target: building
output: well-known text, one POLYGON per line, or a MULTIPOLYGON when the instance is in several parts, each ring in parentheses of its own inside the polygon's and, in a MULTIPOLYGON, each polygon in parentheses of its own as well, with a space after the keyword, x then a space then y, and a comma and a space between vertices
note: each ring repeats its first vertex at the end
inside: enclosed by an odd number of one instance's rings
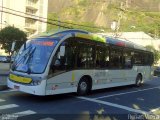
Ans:
POLYGON ((43 21, 47 21, 48 7, 48 0, 0 0, 0 29, 4 28, 5 27, 11 25, 9 26, 14 26, 22 30, 27 33, 28 36, 35 35, 33 34, 38 34, 42 32, 45 32, 47 28, 47 24, 44 22, 39 21, 36 19, 39 19, 43 21))
MULTIPOLYGON (((143 32, 120 32, 116 34, 116 36, 115 35, 115 33, 97 33, 104 36, 113 37, 119 37, 117 38, 119 39, 126 40, 134 43, 138 45, 144 46, 144 47, 148 45, 152 45, 156 50, 160 51, 160 39, 155 39, 150 36, 147 34, 143 32)), ((160 60, 157 65, 159 65, 160 67, 160 60)))
MULTIPOLYGON (((48 0, 0 0, 0 30, 7 26, 13 26, 20 29, 21 30, 27 33, 28 37, 34 35, 38 34, 42 32, 45 32, 47 28, 47 24, 45 23, 47 21, 48 7, 48 0), (37 19, 44 21, 44 22, 38 21, 37 19)), ((5 51, 1 49, 1 44, 0 46, 0 54, 6 55, 5 51)))

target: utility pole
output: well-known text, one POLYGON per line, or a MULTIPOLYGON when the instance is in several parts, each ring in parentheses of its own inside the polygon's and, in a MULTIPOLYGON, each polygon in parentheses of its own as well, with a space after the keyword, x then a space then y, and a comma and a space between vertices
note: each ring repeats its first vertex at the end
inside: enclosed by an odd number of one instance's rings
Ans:
POLYGON ((2 4, 1 2, 1 31, 2 29, 2 23, 3 19, 2 21, 3 13, 3 0, 1 0, 2 4))
POLYGON ((116 38, 118 35, 119 30, 118 32, 119 28, 120 30, 121 20, 123 18, 123 14, 122 10, 125 10, 123 2, 121 2, 120 7, 121 10, 120 11, 118 14, 118 21, 116 30, 115 35, 116 38))

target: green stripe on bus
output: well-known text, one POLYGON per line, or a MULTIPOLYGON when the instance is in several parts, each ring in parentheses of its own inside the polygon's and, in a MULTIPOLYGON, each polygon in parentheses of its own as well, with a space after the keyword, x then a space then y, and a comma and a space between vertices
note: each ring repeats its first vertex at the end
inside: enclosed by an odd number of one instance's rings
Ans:
POLYGON ((83 38, 87 39, 101 42, 106 43, 106 39, 102 37, 95 34, 84 34, 78 33, 74 35, 77 37, 83 38))

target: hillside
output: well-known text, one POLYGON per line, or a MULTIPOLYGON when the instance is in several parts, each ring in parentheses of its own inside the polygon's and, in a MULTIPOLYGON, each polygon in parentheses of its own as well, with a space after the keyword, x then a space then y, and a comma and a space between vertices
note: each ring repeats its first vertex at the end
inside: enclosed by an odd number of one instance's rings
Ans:
MULTIPOLYGON (((120 31, 144 31, 153 34, 160 35, 160 0, 49 0, 49 6, 48 10, 49 14, 48 13, 48 18, 51 19, 69 22, 84 25, 100 27, 100 29, 104 29, 106 31, 110 31, 110 26, 113 20, 119 21, 118 20, 119 18, 121 23, 120 26, 120 31)), ((82 29, 86 29, 90 31, 97 31, 97 29, 82 27, 81 26, 82 29)), ((50 30, 56 28, 55 26, 48 25, 48 30, 50 30)), ((76 28, 80 28, 78 26, 72 26, 72 27, 76 28)))

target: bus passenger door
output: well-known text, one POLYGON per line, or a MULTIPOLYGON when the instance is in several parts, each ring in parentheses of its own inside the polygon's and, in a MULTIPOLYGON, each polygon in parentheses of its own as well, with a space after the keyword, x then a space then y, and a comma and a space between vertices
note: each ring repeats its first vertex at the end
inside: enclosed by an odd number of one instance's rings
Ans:
POLYGON ((69 92, 73 92, 73 89, 71 89, 77 85, 74 83, 72 83, 72 70, 74 70, 75 66, 76 52, 77 48, 76 43, 71 37, 63 42, 62 43, 57 50, 52 60, 52 62, 50 68, 49 74, 49 78, 47 82, 47 86, 46 88, 49 94, 53 94, 56 90, 57 92, 55 93, 62 93, 69 92))

